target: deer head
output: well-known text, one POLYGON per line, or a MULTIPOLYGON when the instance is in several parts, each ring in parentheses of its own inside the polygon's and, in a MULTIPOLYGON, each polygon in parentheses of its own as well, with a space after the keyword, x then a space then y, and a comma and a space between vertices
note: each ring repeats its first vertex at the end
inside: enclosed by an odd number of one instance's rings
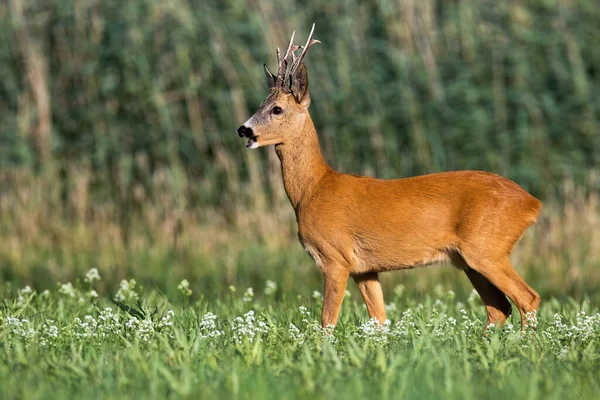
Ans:
POLYGON ((259 108, 251 118, 238 128, 238 136, 249 139, 245 146, 250 149, 255 149, 262 146, 276 145, 295 140, 297 136, 302 130, 310 102, 310 97, 308 87, 308 77, 306 67, 302 61, 307 51, 312 45, 321 42, 312 38, 315 27, 314 23, 305 46, 297 46, 293 44, 295 31, 292 35, 287 50, 282 58, 279 48, 277 49, 278 71, 276 75, 272 74, 265 64, 264 69, 270 91, 269 95, 261 104, 259 108), (301 55, 295 56, 295 50, 302 49, 301 55), (288 62, 291 57, 291 65, 288 69, 288 62))

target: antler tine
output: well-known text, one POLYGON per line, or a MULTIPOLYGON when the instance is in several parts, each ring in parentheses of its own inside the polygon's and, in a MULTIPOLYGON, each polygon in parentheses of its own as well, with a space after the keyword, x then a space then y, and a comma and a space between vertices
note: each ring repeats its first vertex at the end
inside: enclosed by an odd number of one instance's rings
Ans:
POLYGON ((293 43, 294 38, 295 34, 295 30, 291 36, 290 42, 283 58, 281 58, 279 47, 277 52, 278 60, 278 69, 277 78, 276 82, 277 86, 282 86, 286 74, 287 66, 287 60, 290 56, 298 48, 293 43))
POLYGON ((291 76, 294 74, 301 63, 303 58, 305 55, 309 47, 310 47, 314 44, 321 43, 319 40, 313 39, 312 38, 314 32, 315 24, 314 22, 305 46, 301 46, 302 50, 302 52, 299 56, 294 58, 290 71, 289 75, 291 76))
POLYGON ((283 66, 284 62, 281 57, 280 47, 277 47, 277 56, 278 70, 276 80, 276 85, 279 85, 279 82, 281 78, 283 75, 282 68, 282 64, 283 66))
POLYGON ((284 59, 288 60, 287 59, 297 48, 298 47, 293 44, 294 37, 295 35, 295 31, 293 31, 288 47, 286 51, 284 59))
POLYGON ((277 47, 277 62, 279 67, 281 60, 280 52, 280 48, 278 47, 277 47))

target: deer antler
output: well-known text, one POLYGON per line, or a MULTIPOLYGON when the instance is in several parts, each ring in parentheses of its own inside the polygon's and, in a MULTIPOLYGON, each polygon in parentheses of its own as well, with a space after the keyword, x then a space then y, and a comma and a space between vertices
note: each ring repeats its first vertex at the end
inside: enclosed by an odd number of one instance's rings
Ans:
POLYGON ((313 23, 309 36, 305 45, 299 47, 302 48, 302 52, 298 58, 294 57, 291 68, 290 69, 289 76, 293 76, 297 69, 301 63, 308 49, 314 44, 322 43, 320 41, 312 38, 313 32, 314 32, 315 24, 313 23))
POLYGON ((277 48, 277 54, 278 70, 275 81, 275 87, 282 87, 286 83, 290 82, 293 75, 301 63, 309 47, 317 43, 322 43, 318 40, 311 39, 316 25, 313 23, 309 38, 304 46, 298 46, 293 44, 295 35, 295 31, 293 32, 287 49, 283 57, 281 57, 281 53, 279 48, 277 48), (302 52, 299 57, 295 56, 294 52, 302 47, 302 52), (288 72, 288 59, 292 56, 292 62, 291 67, 288 72))
POLYGON ((285 54, 282 59, 279 48, 277 48, 278 72, 277 74, 276 85, 281 88, 286 76, 287 66, 287 59, 292 55, 294 51, 298 49, 298 46, 294 45, 293 42, 295 34, 295 30, 292 34, 288 47, 285 54))

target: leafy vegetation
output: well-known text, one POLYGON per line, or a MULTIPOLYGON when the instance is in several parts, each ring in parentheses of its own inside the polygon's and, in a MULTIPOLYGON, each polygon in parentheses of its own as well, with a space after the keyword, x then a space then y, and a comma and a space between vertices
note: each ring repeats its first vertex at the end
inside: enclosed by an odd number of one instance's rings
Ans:
POLYGON ((600 315, 596 299, 580 302, 547 300, 540 310, 537 333, 519 331, 519 317, 514 315, 502 331, 492 329, 487 337, 483 336, 485 312, 476 291, 462 299, 440 286, 430 295, 422 297, 409 296, 403 287, 397 286, 392 300, 386 306, 391 321, 381 328, 376 321, 369 321, 363 305, 347 293, 339 324, 335 330, 321 329, 318 318, 321 295, 317 292, 305 300, 280 291, 273 282, 267 282, 263 290, 236 290, 233 286, 225 297, 189 302, 189 284, 184 281, 178 286, 179 296, 172 302, 155 291, 140 292, 133 281, 123 281, 113 300, 98 297, 94 290, 100 278, 97 270, 91 270, 80 284, 63 284, 52 290, 38 293, 29 287, 13 290, 0 311, 0 388, 5 398, 46 398, 49 392, 57 398, 94 398, 140 396, 162 397, 319 398, 405 397, 432 398, 593 398, 600 388, 596 375, 600 366, 597 349, 600 344, 600 315))
POLYGON ((259 187, 282 195, 277 170, 267 153, 248 156, 234 131, 257 107, 267 93, 261 65, 274 63, 276 46, 284 46, 293 28, 303 33, 316 21, 316 36, 323 41, 307 59, 311 82, 312 112, 327 158, 337 169, 389 178, 453 169, 484 169, 510 177, 540 196, 555 195, 556 183, 570 178, 582 185, 588 170, 599 164, 600 52, 597 45, 599 10, 595 0, 570 1, 454 2, 431 0, 404 3, 345 0, 331 2, 286 0, 277 6, 240 0, 222 2, 182 0, 159 2, 149 0, 88 2, 11 0, 0 4, 0 141, 0 166, 7 181, 6 168, 55 169, 47 178, 58 189, 63 207, 73 189, 86 191, 91 204, 116 204, 127 213, 156 200, 166 191, 176 192, 179 200, 173 207, 184 208, 226 206, 227 213, 243 204, 259 205, 271 197, 255 194, 259 187))

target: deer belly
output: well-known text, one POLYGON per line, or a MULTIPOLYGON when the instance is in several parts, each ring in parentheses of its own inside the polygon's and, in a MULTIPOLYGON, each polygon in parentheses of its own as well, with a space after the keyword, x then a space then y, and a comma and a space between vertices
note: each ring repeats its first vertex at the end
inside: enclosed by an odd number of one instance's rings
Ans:
POLYGON ((413 235, 412 239, 407 235, 348 235, 340 234, 341 230, 330 230, 319 232, 313 232, 314 236, 306 237, 299 231, 299 238, 305 250, 321 270, 325 271, 331 263, 343 265, 353 274, 372 272, 379 272, 420 267, 450 260, 449 256, 454 249, 449 240, 443 237, 425 240, 419 235, 413 235))
POLYGON ((353 258, 354 260, 353 273, 380 272, 421 267, 441 262, 449 262, 452 249, 442 243, 429 245, 395 241, 366 244, 359 240, 353 250, 353 258))

